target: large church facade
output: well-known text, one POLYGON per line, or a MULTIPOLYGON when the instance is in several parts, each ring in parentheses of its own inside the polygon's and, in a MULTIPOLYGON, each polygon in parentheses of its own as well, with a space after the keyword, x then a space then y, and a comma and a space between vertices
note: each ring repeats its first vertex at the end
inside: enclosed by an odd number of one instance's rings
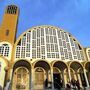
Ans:
POLYGON ((17 6, 13 5, 8 5, 5 11, 2 24, 0 27, 0 87, 2 87, 4 89, 7 85, 8 81, 10 82, 10 86, 11 90, 44 90, 45 83, 46 79, 48 82, 47 87, 48 87, 54 90, 55 89, 57 84, 58 84, 57 81, 58 79, 58 83, 61 79, 63 82, 63 87, 66 87, 66 84, 70 82, 71 82, 72 79, 79 80, 80 86, 80 87, 84 87, 85 84, 87 86, 85 87, 90 87, 90 48, 85 48, 82 46, 80 44, 71 34, 67 32, 60 28, 53 26, 45 25, 33 27, 29 29, 25 32, 16 40, 16 32, 17 28, 18 18, 19 11, 17 6))

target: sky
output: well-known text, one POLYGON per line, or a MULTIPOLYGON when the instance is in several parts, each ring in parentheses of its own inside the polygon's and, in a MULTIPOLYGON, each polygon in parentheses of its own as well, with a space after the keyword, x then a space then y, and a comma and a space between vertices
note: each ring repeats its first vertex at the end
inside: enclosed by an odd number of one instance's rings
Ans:
POLYGON ((5 7, 8 5, 13 4, 18 6, 20 10, 19 17, 17 32, 17 38, 24 32, 28 29, 32 27, 32 26, 45 25, 52 25, 61 28, 70 33, 78 40, 83 47, 90 47, 90 0, 0 0, 0 24, 1 26, 3 15, 4 15, 5 7))

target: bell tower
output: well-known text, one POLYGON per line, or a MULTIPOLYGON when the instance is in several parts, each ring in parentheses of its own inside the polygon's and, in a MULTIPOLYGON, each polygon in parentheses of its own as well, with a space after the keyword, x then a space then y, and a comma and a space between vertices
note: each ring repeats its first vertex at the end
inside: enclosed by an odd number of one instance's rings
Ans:
POLYGON ((10 42, 8 43, 14 44, 16 37, 17 25, 18 21, 18 17, 19 11, 17 6, 13 5, 8 5, 5 11, 2 23, 0 29, 0 42, 5 41, 10 42))

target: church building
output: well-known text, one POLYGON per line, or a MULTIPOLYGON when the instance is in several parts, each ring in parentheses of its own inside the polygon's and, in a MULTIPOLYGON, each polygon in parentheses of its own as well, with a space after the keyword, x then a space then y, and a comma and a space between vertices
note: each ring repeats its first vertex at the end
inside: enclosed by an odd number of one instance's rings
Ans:
POLYGON ((9 90, 45 90, 46 87, 50 89, 48 90, 56 90, 61 85, 59 84, 62 80, 62 87, 66 87, 66 86, 72 79, 77 80, 79 80, 80 86, 81 88, 86 87, 90 87, 90 48, 83 47, 78 41, 78 40, 69 33, 62 29, 58 27, 49 25, 44 25, 32 27, 30 28, 26 31, 18 38, 16 38, 17 27, 19 14, 19 10, 17 6, 15 5, 8 5, 5 10, 2 23, 0 26, 0 86, 2 89, 2 90, 6 88, 8 83, 9 83, 9 90))

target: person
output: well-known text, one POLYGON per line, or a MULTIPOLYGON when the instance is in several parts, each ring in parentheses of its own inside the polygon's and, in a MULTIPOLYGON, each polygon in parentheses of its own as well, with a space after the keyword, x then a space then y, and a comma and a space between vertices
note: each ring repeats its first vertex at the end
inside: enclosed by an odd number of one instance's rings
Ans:
POLYGON ((63 85, 63 80, 61 78, 60 82, 60 86, 62 89, 63 85))
POLYGON ((7 80, 6 86, 4 90, 9 90, 10 84, 10 80, 7 80))
POLYGON ((2 90, 2 86, 0 84, 0 90, 2 90))
POLYGON ((72 88, 74 88, 75 90, 76 86, 76 81, 73 77, 71 80, 71 84, 72 88))
POLYGON ((80 90, 80 84, 78 79, 76 82, 77 89, 80 90))
POLYGON ((49 87, 48 86, 48 79, 46 77, 45 84, 45 88, 49 87))
POLYGON ((70 90, 71 89, 71 85, 69 81, 66 85, 66 90, 70 90))
POLYGON ((54 88, 59 89, 57 90, 61 90, 61 85, 60 80, 56 77, 55 76, 54 84, 54 88))
POLYGON ((82 85, 84 89, 87 87, 87 86, 85 81, 82 81, 82 85))

